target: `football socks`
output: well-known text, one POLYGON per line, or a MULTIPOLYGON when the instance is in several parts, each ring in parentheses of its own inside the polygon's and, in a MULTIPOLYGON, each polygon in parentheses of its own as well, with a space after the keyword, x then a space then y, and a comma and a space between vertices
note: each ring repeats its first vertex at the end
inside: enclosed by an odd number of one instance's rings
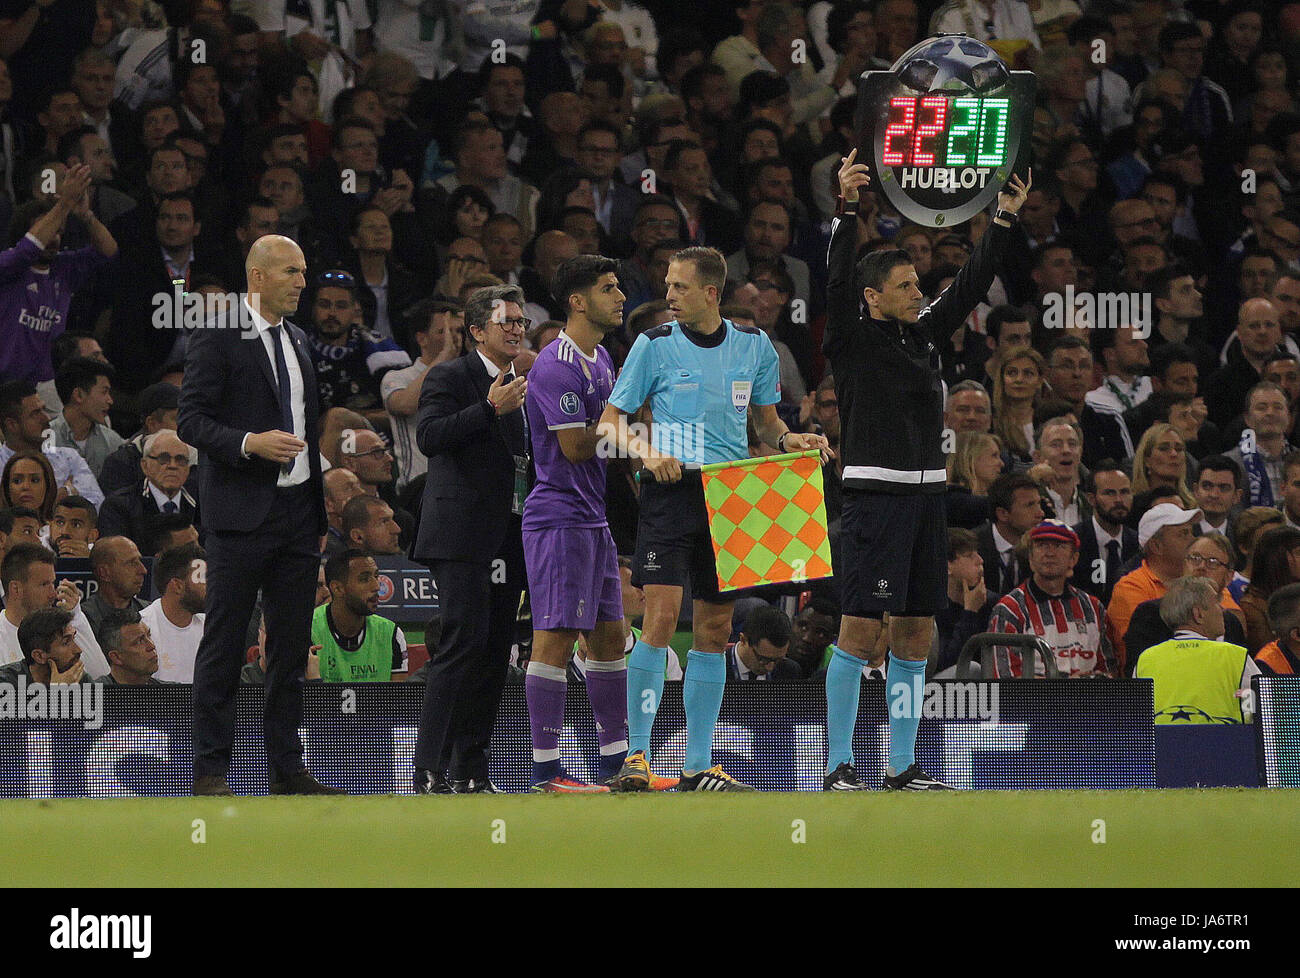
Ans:
POLYGON ((827 710, 827 742, 828 746, 827 773, 831 773, 842 763, 854 764, 852 741, 858 713, 863 661, 832 644, 832 655, 826 672, 825 683, 827 710))
POLYGON ((650 757, 650 740, 652 728, 663 692, 668 649, 653 647, 639 639, 628 657, 626 678, 627 690, 627 716, 629 750, 643 750, 650 757))
POLYGON ((915 762, 915 744, 923 703, 926 660, 900 660, 890 651, 887 690, 889 713, 889 766, 895 772, 903 772, 915 762))
POLYGON ((692 649, 688 655, 688 663, 683 682, 683 695, 687 726, 687 741, 683 771, 689 775, 712 767, 713 736, 721 706, 726 678, 726 670, 723 654, 701 652, 692 649))

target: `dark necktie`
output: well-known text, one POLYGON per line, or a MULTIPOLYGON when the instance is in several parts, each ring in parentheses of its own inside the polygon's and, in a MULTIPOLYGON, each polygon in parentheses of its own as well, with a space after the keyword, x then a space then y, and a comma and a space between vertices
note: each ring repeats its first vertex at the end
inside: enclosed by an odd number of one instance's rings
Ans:
MULTIPOLYGON (((294 433, 290 380, 286 361, 281 341, 282 328, 277 324, 268 330, 275 356, 275 368, 281 417, 281 429, 290 434, 294 433)), ((293 461, 281 464, 281 471, 287 473, 293 468, 293 461)))
POLYGON ((170 500, 163 504, 162 510, 164 514, 173 514, 177 512, 178 508, 176 503, 170 500))
POLYGON ((1120 577, 1121 560, 1120 545, 1119 541, 1111 540, 1106 545, 1107 556, 1106 561, 1106 572, 1105 589, 1108 593, 1120 577))

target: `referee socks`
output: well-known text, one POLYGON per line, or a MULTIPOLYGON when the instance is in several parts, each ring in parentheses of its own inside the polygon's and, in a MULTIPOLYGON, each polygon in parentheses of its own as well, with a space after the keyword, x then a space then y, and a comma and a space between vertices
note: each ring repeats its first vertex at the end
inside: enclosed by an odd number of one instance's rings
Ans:
POLYGON ((668 649, 654 647, 638 638, 627 660, 627 703, 628 751, 642 750, 649 759, 651 731, 663 692, 668 649))
POLYGON ((887 677, 888 723, 890 733, 889 752, 889 766, 894 774, 902 773, 915 762, 915 744, 923 706, 926 660, 905 660, 896 658, 891 650, 887 677))
POLYGON ((687 725, 687 743, 682 770, 684 774, 693 774, 712 768, 713 736, 720 711, 726 680, 726 667, 722 653, 691 650, 688 655, 688 663, 683 682, 683 696, 687 725))
POLYGON ((852 741, 858 715, 862 673, 864 661, 832 644, 832 655, 828 665, 825 680, 827 711, 827 738, 828 750, 827 773, 833 772, 841 763, 854 764, 852 741))

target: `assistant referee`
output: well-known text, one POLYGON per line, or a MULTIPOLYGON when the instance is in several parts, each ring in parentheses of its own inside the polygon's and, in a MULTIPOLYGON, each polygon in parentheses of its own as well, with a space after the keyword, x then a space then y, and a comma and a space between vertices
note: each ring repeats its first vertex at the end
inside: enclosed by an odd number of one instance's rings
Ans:
POLYGON ((969 259, 949 287, 925 308, 917 274, 906 251, 895 249, 872 252, 856 263, 858 195, 871 179, 854 148, 838 170, 842 215, 834 220, 828 258, 828 312, 824 348, 835 380, 840 413, 844 462, 841 547, 835 569, 844 614, 826 676, 828 756, 825 790, 863 790, 853 762, 852 739, 857 717, 862 663, 875 648, 885 611, 890 613, 888 687, 890 746, 885 789, 945 790, 950 787, 923 773, 913 757, 934 615, 947 607, 946 469, 942 440, 943 404, 939 351, 990 289, 999 259, 1008 249, 1029 186, 1014 175, 998 198, 999 210, 969 259))
POLYGON ((760 438, 784 451, 829 450, 824 436, 790 433, 774 408, 780 399, 778 356, 769 338, 758 329, 737 325, 720 317, 719 302, 728 271, 723 255, 713 248, 691 247, 674 254, 666 277, 667 301, 675 321, 648 330, 636 339, 601 419, 600 431, 608 448, 640 458, 644 465, 632 583, 645 589, 644 629, 629 658, 627 676, 629 752, 618 778, 625 783, 649 783, 649 738, 662 694, 668 644, 675 630, 687 581, 693 594, 693 644, 682 684, 688 741, 678 790, 752 791, 712 763, 712 740, 726 680, 724 654, 731 631, 733 599, 719 593, 699 465, 748 458, 747 420, 751 413, 760 438), (626 416, 639 410, 649 397, 654 420, 650 445, 629 430, 626 416))

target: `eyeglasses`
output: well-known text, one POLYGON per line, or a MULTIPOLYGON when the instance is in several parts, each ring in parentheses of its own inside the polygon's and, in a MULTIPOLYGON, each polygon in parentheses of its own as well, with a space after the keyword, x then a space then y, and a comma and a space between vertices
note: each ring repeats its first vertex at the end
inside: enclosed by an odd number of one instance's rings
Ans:
POLYGON ((759 653, 756 647, 750 646, 751 650, 758 663, 765 666, 774 666, 780 663, 785 658, 784 656, 770 657, 764 656, 759 653))
POLYGON ((147 457, 156 463, 165 467, 174 464, 178 466, 189 466, 191 457, 187 454, 178 454, 158 453, 147 457))
POLYGON ((526 332, 531 325, 533 321, 527 318, 511 318, 513 319, 493 320, 505 332, 526 332))
POLYGON ((1227 562, 1217 558, 1196 554, 1189 553, 1184 558, 1186 562, 1198 567, 1203 565, 1207 567, 1211 570, 1217 570, 1228 566, 1227 562))
POLYGON ((349 457, 360 458, 377 458, 390 455, 389 450, 383 446, 379 446, 370 450, 363 452, 343 453, 349 457))
POLYGON ((331 270, 323 273, 318 277, 317 282, 318 286, 334 286, 348 288, 354 288, 356 284, 355 279, 350 273, 342 270, 331 270))

